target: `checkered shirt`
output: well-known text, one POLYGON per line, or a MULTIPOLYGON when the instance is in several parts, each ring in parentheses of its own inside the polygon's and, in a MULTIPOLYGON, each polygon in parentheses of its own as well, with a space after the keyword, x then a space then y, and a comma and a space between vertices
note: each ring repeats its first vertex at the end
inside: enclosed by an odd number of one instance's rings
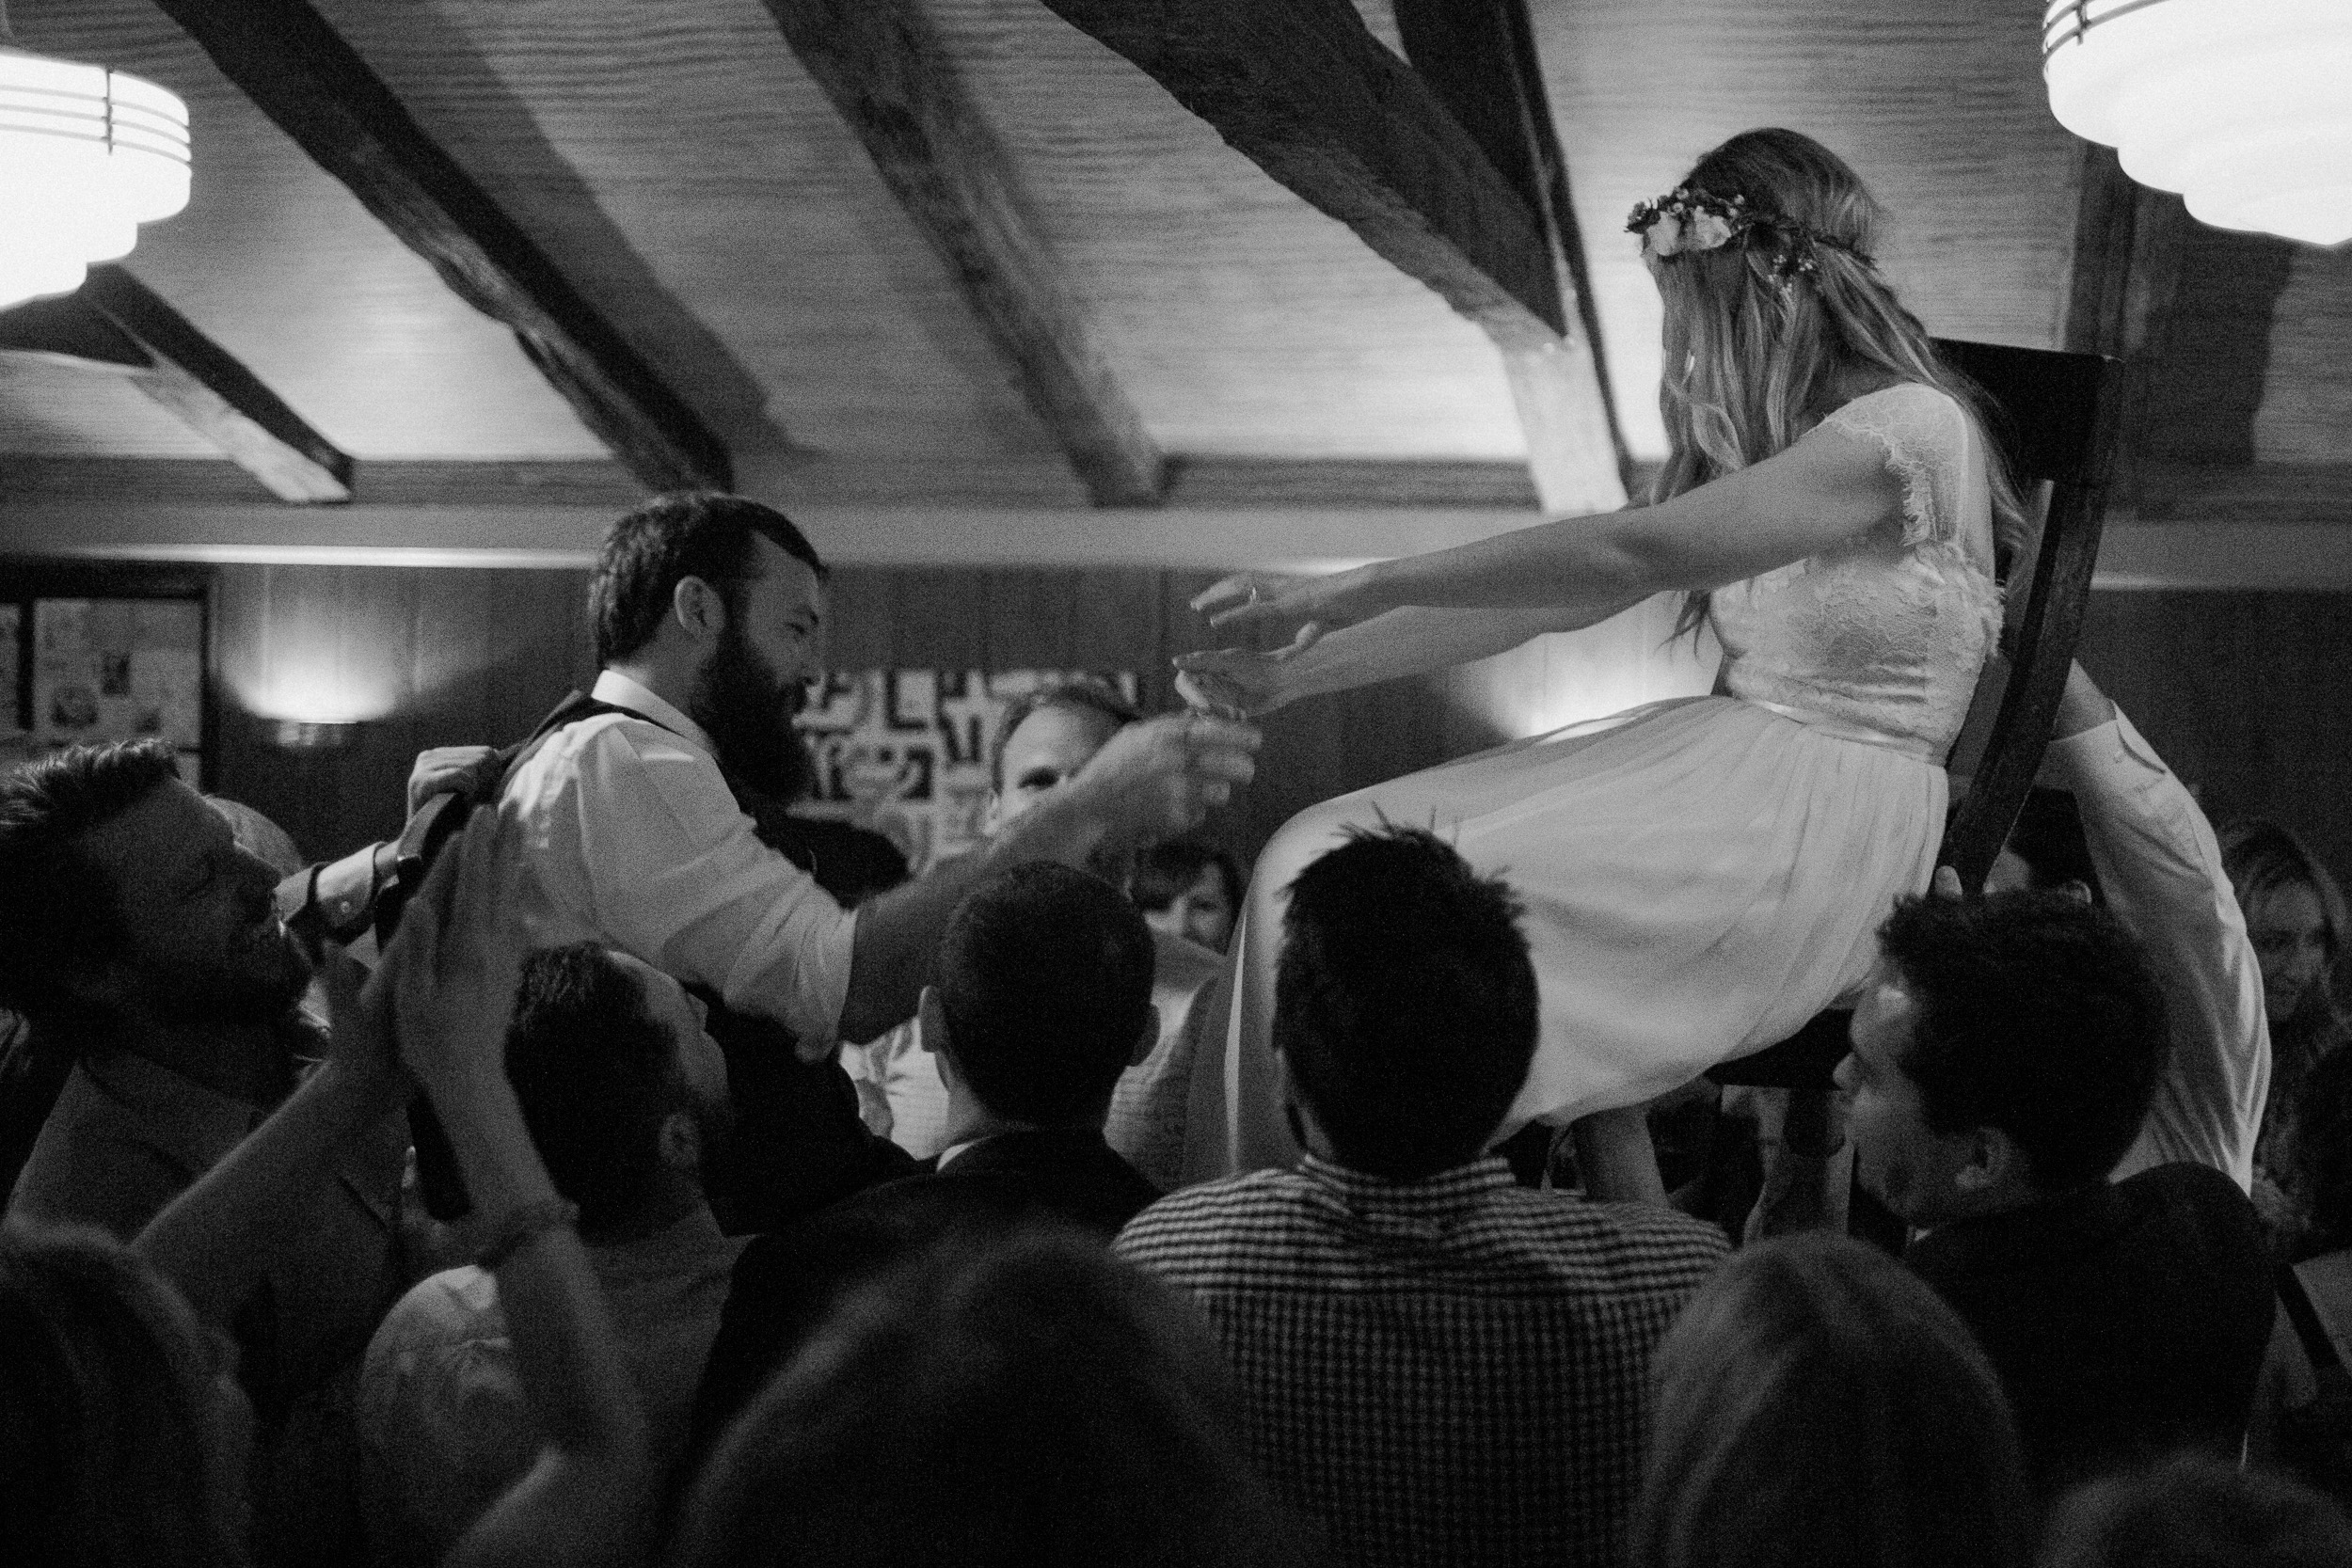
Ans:
POLYGON ((1119 1236, 1117 1251, 1190 1294, 1214 1323, 1243 1390, 1253 1447, 1269 1480, 1289 1502, 1324 1527, 1333 1563, 1346 1567, 1537 1564, 1616 1568, 1639 1486, 1649 1354, 1672 1319, 1728 1250, 1720 1230, 1668 1209, 1592 1203, 1517 1187, 1502 1158, 1486 1158, 1422 1180, 1394 1182, 1308 1157, 1295 1171, 1262 1171, 1177 1193, 1143 1212, 1119 1236))

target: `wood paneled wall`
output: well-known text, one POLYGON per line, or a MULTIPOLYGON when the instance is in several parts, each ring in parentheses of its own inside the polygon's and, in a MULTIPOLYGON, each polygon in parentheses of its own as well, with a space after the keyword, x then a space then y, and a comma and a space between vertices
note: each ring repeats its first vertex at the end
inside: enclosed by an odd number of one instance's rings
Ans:
POLYGON ((2217 822, 2242 816, 2270 817, 2295 832, 2342 879, 2352 871, 2352 596, 2336 593, 2094 593, 2080 648, 2080 659, 2178 774, 2194 785, 2208 815, 2217 822))
POLYGON ((231 565, 219 567, 215 613, 220 746, 207 786, 258 808, 286 828, 308 857, 331 857, 398 832, 409 763, 427 746, 519 739, 572 687, 594 673, 582 572, 231 565), (340 751, 287 752, 272 740, 276 719, 340 715, 361 718, 353 743, 340 751))
MULTIPOLYGON (((515 740, 594 670, 582 572, 296 566, 221 566, 216 609, 222 735, 211 787, 253 805, 284 825, 309 856, 336 855, 397 831, 404 781, 414 753, 427 746, 515 740), (272 744, 273 720, 291 705, 342 700, 377 712, 344 751, 290 753, 272 744)), ((830 661, 838 668, 1133 669, 1141 676, 1147 711, 1175 705, 1169 658, 1208 640, 1186 601, 1213 579, 1204 574, 1144 570, 930 570, 850 568, 834 576, 830 661)), ((1503 736, 1430 683, 1405 683, 1302 704, 1271 721, 1259 781, 1206 830, 1247 860, 1288 816, 1314 801, 1488 745, 1503 736)))
MULTIPOLYGON (((581 572, 557 571, 222 566, 216 606, 222 739, 213 786, 279 819, 310 855, 336 854, 395 830, 408 761, 425 745, 515 739, 592 669, 581 572), (389 706, 348 751, 307 755, 278 751, 250 707, 290 676, 322 677, 389 706)), ((2176 769, 2198 786, 2212 816, 2267 815, 2296 830, 2331 865, 2352 872, 2352 594, 2140 593, 2094 594, 2081 657, 2176 769)), ((1147 706, 1173 705, 1168 659, 1207 639, 1185 601, 1210 579, 1200 574, 1143 570, 1009 571, 843 569, 834 578, 831 658, 838 667, 1129 668, 1142 674, 1147 706)), ((1270 721, 1260 779, 1209 831, 1247 858, 1292 813, 1314 801, 1505 738, 1434 682, 1409 682, 1303 703, 1270 721)))

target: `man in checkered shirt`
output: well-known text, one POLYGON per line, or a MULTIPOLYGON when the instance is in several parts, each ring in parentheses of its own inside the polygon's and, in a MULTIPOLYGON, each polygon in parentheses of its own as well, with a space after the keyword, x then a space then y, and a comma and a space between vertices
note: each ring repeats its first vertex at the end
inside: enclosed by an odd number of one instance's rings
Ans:
POLYGON ((1285 1100, 1305 1157, 1295 1170, 1256 1172, 1181 1192, 1144 1211, 1120 1233, 1117 1251, 1190 1294, 1214 1323, 1242 1387, 1257 1460, 1285 1499, 1322 1525, 1337 1565, 1616 1564, 1640 1479, 1649 1354, 1673 1317, 1727 1251, 1719 1230, 1666 1208, 1593 1203, 1517 1187, 1502 1158, 1483 1155, 1520 1085, 1537 1037, 1537 992, 1515 896, 1425 831, 1388 828, 1356 835, 1306 868, 1291 888, 1273 1028, 1285 1100))

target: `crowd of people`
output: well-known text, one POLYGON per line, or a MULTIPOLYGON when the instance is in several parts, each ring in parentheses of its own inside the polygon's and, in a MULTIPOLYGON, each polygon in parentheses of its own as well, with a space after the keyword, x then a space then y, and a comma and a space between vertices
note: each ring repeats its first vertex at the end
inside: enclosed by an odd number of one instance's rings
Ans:
MULTIPOLYGON (((1985 895, 1899 901, 1833 1085, 1775 1094, 1698 1088, 1721 1117, 1771 1112, 1739 1156, 1771 1169, 1741 1209, 1703 1180, 1650 1201, 1602 1201, 1603 1173, 1498 1153, 1541 1030, 1522 896, 1427 829, 1381 825, 1347 832, 1284 890, 1272 1062, 1298 1161, 1205 1180, 1186 1170, 1185 1121, 1224 1017, 1239 867, 1183 831, 1249 770, 1250 725, 1184 714, 1152 721, 1090 681, 1048 688, 1007 715, 986 850, 847 906, 824 893, 732 736, 787 722, 806 657, 755 645, 795 610, 820 626, 822 567, 780 515, 722 497, 660 500, 620 526, 595 580, 601 626, 648 599, 668 610, 606 637, 604 675, 536 744, 488 759, 500 780, 435 858, 370 962, 299 940, 283 906, 313 884, 255 814, 198 796, 151 742, 60 752, 0 781, 0 1000, 26 1023, 0 1086, 20 1138, 0 1255, 0 1510, 21 1562, 997 1562, 1942 1564, 2351 1560, 2343 1330, 2352 1312, 2352 1073, 2326 990, 2342 907, 2323 870, 2275 827, 2215 833, 2153 750, 2077 670, 2046 768, 2066 808, 2034 815, 1985 895), (1892 1250, 1843 1233, 1866 1200, 1900 1220, 1892 1250), (428 1212, 421 1168, 437 1159, 457 1200, 428 1212), (2270 1071, 2272 1015, 2310 1060, 2270 1071)), ((485 759, 470 750, 421 759, 421 791, 485 759)))
POLYGON ((1972 401, 1874 269, 1867 193, 1820 143, 1774 130, 1731 140, 1631 223, 1668 302, 1670 462, 1647 505, 1310 582, 1243 574, 1201 602, 1291 641, 1183 659, 1187 710, 1152 717, 1089 680, 1046 689, 1005 716, 980 847, 911 875, 896 852, 795 814, 810 768, 792 726, 826 642, 827 567, 788 518, 741 497, 661 496, 613 526, 589 586, 599 673, 529 737, 421 756, 404 845, 310 868, 253 812, 198 795, 155 741, 66 749, 0 776, 0 1550, 34 1568, 346 1564, 1137 1564, 1960 1568, 2352 1563, 2352 1062, 2329 986, 2346 916, 2328 873, 2276 827, 2211 828, 2189 791, 2079 667, 2060 705, 2039 800, 1985 890, 1934 866, 1948 750, 2002 616, 1996 577, 2022 516, 1972 401), (1474 757, 1305 813, 1245 869, 1190 834, 1254 774, 1260 718, 1296 698, 1479 656, 1674 591, 1725 644, 1721 689, 1474 757), (1842 1054, 1768 1090, 1716 1080, 1839 1002, 1842 1054))

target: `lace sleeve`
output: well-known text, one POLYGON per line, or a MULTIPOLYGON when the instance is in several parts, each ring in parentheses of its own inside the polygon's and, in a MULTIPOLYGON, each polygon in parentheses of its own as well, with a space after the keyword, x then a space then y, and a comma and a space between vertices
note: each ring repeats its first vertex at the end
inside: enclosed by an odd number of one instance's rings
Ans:
POLYGON ((1951 396, 1928 386, 1907 383, 1859 398, 1839 407, 1822 421, 1822 427, 1872 442, 1883 451, 1888 468, 1903 482, 1904 525, 1901 539, 1906 546, 1951 540, 1959 534, 1960 489, 1969 433, 1966 416, 1951 396))

